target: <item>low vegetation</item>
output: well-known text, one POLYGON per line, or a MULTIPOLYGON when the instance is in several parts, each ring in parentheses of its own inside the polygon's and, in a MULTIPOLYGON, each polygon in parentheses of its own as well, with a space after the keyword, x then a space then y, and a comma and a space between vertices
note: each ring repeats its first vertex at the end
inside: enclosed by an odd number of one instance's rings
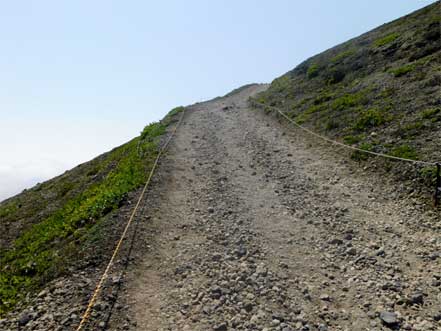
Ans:
MULTIPOLYGON (((42 284, 63 272, 69 264, 69 260, 79 249, 82 244, 89 240, 104 216, 123 205, 129 192, 133 191, 144 183, 157 155, 160 138, 165 132, 168 125, 175 120, 174 116, 183 110, 183 106, 172 110, 163 121, 146 126, 138 137, 108 153, 100 163, 91 162, 82 166, 88 168, 84 172, 85 177, 94 178, 91 183, 71 197, 59 208, 18 234, 8 249, 2 249, 1 255, 0 294, 0 314, 8 311, 27 293, 38 288, 42 284)), ((19 209, 15 200, 21 200, 19 196, 0 206, 0 217, 3 222, 13 219, 15 214, 19 209)), ((60 181, 54 186, 64 195, 77 186, 76 182, 60 181)), ((32 190, 45 190, 54 183, 48 182, 36 187, 32 190)))
POLYGON ((391 33, 381 38, 374 41, 374 46, 376 47, 380 47, 391 43, 396 40, 399 36, 399 33, 398 33, 394 32, 396 33, 391 33))

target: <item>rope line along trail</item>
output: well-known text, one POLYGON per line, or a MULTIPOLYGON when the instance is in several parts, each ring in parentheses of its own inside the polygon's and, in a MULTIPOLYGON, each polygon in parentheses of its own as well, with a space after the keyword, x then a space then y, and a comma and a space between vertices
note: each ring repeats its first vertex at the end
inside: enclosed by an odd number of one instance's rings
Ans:
POLYGON ((135 217, 137 211, 141 202, 154 174, 158 164, 161 157, 166 151, 168 146, 175 134, 183 119, 185 113, 185 109, 184 107, 181 117, 168 138, 165 143, 160 150, 156 158, 148 177, 135 206, 132 212, 121 236, 117 243, 110 259, 99 281, 96 286, 92 296, 89 301, 88 305, 76 330, 77 331, 83 330, 86 324, 89 319, 93 307, 96 301, 104 283, 108 276, 110 269, 113 264, 116 257, 127 234, 129 228, 135 217))
POLYGON ((252 100, 251 103, 256 106, 270 109, 275 111, 291 123, 302 130, 312 135, 329 143, 356 151, 381 157, 410 163, 436 167, 436 181, 435 188, 434 201, 435 207, 438 206, 441 194, 441 189, 440 168, 441 162, 432 162, 416 160, 408 159, 371 151, 366 150, 345 144, 320 135, 313 131, 301 125, 290 118, 287 114, 283 112, 280 108, 263 104, 252 100))

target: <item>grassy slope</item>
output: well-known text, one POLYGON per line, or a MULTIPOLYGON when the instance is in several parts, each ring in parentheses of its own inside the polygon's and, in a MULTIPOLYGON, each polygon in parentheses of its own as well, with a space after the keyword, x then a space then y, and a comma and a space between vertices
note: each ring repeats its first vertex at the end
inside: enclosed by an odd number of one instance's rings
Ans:
MULTIPOLYGON (((440 88, 441 81, 440 50, 440 3, 438 2, 378 28, 315 56, 298 65, 295 69, 274 80, 268 90, 256 97, 256 101, 281 108, 297 121, 331 138, 366 149, 408 158, 427 160, 441 160, 441 113, 440 88)), ((433 169, 419 169, 429 177, 433 177, 433 169)), ((365 157, 358 154, 353 157, 365 157)))
POLYGON ((75 168, 58 177, 38 185, 12 198, 0 203, 0 226, 4 235, 1 248, 0 301, 0 313, 10 310, 26 294, 65 271, 85 243, 92 241, 99 245, 99 240, 96 236, 97 230, 105 216, 123 205, 129 193, 136 189, 144 183, 158 153, 158 144, 168 125, 176 120, 176 114, 182 111, 182 106, 171 111, 163 121, 148 125, 143 131, 140 136, 117 148, 75 168))

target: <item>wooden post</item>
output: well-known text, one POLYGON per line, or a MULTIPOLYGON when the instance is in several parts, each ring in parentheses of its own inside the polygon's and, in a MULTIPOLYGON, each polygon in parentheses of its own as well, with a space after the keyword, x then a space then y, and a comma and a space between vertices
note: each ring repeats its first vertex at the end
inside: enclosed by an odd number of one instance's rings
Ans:
POLYGON ((436 167, 437 165, 436 176, 436 186, 435 190, 434 201, 435 207, 439 206, 441 191, 441 173, 440 175, 441 169, 441 164, 437 162, 436 167))

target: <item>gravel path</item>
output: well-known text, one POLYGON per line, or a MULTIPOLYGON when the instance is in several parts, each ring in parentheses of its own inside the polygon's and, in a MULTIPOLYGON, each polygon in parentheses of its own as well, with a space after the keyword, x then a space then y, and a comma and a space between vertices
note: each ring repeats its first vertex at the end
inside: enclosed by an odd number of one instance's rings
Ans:
POLYGON ((188 330, 197 331, 218 330, 391 330, 441 330, 441 220, 439 215, 412 198, 399 198, 396 187, 384 179, 368 176, 359 166, 333 150, 317 144, 267 116, 247 110, 246 99, 266 86, 252 86, 230 97, 198 104, 190 107, 167 156, 162 162, 155 187, 149 195, 146 211, 138 232, 135 253, 119 299, 118 310, 113 313, 109 328, 115 330, 188 330))

